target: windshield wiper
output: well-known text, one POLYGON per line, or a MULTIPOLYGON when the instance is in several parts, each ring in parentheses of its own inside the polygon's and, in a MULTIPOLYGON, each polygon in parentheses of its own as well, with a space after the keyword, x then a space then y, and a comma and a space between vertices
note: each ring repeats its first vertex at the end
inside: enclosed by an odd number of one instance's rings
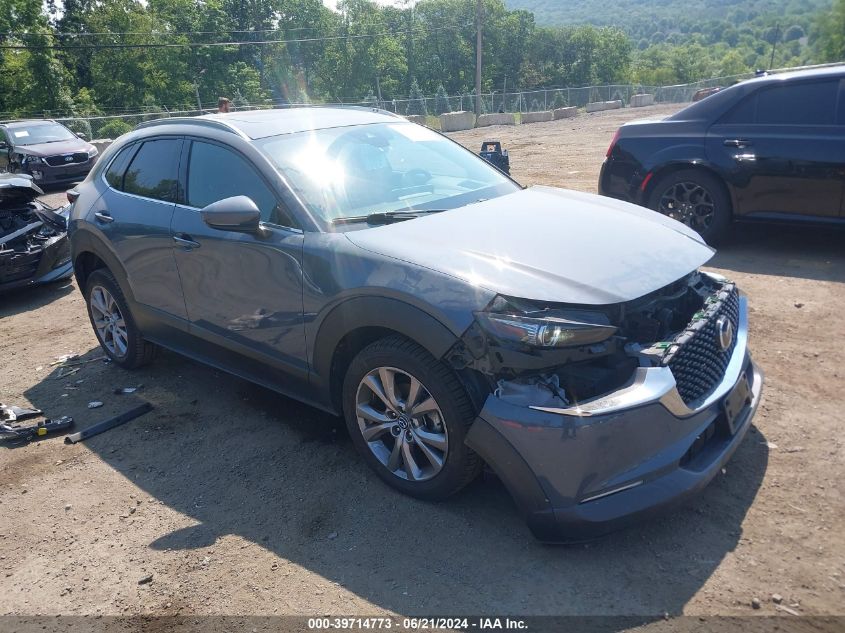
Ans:
POLYGON ((377 212, 365 215, 336 218, 332 220, 332 224, 336 225, 341 224, 350 224, 354 223, 365 222, 370 225, 383 225, 416 218, 426 214, 443 212, 449 209, 408 209, 406 210, 387 212, 377 212))

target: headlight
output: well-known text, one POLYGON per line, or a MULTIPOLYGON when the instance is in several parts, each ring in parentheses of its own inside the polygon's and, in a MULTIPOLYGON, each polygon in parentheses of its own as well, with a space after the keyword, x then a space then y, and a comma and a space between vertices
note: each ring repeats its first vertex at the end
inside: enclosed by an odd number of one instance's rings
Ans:
POLYGON ((26 164, 30 165, 43 163, 43 161, 40 157, 29 155, 24 155, 22 159, 22 164, 26 164))
POLYGON ((89 150, 88 155, 89 159, 98 156, 99 153, 97 148, 95 147, 90 151, 89 150))
POLYGON ((613 336, 617 330, 615 326, 594 321, 607 320, 604 315, 573 309, 573 316, 578 313, 585 318, 566 318, 566 314, 536 317, 519 314, 491 312, 477 312, 476 317, 482 328, 497 339, 518 343, 537 348, 551 348, 574 347, 599 343, 613 336))

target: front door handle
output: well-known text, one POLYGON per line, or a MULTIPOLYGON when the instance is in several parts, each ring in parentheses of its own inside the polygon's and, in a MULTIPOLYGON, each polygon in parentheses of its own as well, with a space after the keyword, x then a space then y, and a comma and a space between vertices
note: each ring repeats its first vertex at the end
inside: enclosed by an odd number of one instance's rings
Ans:
POLYGON ((727 139, 723 141, 723 145, 729 147, 745 148, 754 145, 751 141, 743 139, 727 139))
POLYGON ((99 222, 104 223, 110 223, 114 221, 114 218, 107 213, 103 212, 95 212, 94 216, 99 222))
POLYGON ((173 240, 180 246, 187 250, 191 250, 200 247, 200 243, 193 240, 186 234, 182 233, 173 236, 173 240))

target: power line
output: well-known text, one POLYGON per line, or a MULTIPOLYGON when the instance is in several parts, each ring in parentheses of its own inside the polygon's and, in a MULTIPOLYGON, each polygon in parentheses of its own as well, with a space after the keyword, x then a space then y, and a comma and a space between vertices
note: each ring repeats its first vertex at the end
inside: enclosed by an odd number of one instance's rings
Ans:
POLYGON ((0 45, 0 49, 17 50, 89 50, 112 49, 163 48, 188 48, 251 45, 266 45, 331 41, 355 39, 364 39, 413 34, 418 33, 432 33, 442 31, 458 30, 472 25, 467 24, 439 28, 401 31, 391 31, 371 34, 344 35, 278 40, 233 41, 203 43, 199 42, 130 44, 126 43, 69 45, 53 44, 16 45, 8 44, 0 45))
POLYGON ((318 30, 324 27, 317 26, 307 27, 275 28, 269 29, 248 29, 244 30, 228 29, 213 31, 135 31, 117 32, 113 31, 91 32, 65 32, 51 31, 43 33, 19 31, 0 32, 0 36, 9 37, 34 36, 50 36, 55 38, 70 37, 141 35, 160 36, 205 35, 225 35, 235 33, 241 34, 246 33, 262 33, 285 32, 309 30, 318 30))

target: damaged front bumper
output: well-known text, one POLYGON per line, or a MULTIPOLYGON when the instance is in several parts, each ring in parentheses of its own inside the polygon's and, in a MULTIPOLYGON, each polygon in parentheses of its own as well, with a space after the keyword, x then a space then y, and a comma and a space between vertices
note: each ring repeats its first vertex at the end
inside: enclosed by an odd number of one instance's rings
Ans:
POLYGON ((746 433, 760 401, 763 379, 762 372, 752 361, 747 349, 747 303, 741 298, 736 343, 721 381, 701 401, 684 403, 669 367, 638 367, 631 381, 620 389, 585 402, 562 407, 524 406, 490 394, 467 436, 466 443, 490 465, 512 494, 537 539, 549 542, 569 542, 590 539, 619 528, 688 497, 705 487, 734 453, 746 433))
POLYGON ((66 230, 66 210, 55 212, 37 201, 37 196, 43 193, 28 176, 11 176, 5 175, 0 178, 0 293, 25 286, 46 283, 70 277, 73 272, 68 238, 66 230))

